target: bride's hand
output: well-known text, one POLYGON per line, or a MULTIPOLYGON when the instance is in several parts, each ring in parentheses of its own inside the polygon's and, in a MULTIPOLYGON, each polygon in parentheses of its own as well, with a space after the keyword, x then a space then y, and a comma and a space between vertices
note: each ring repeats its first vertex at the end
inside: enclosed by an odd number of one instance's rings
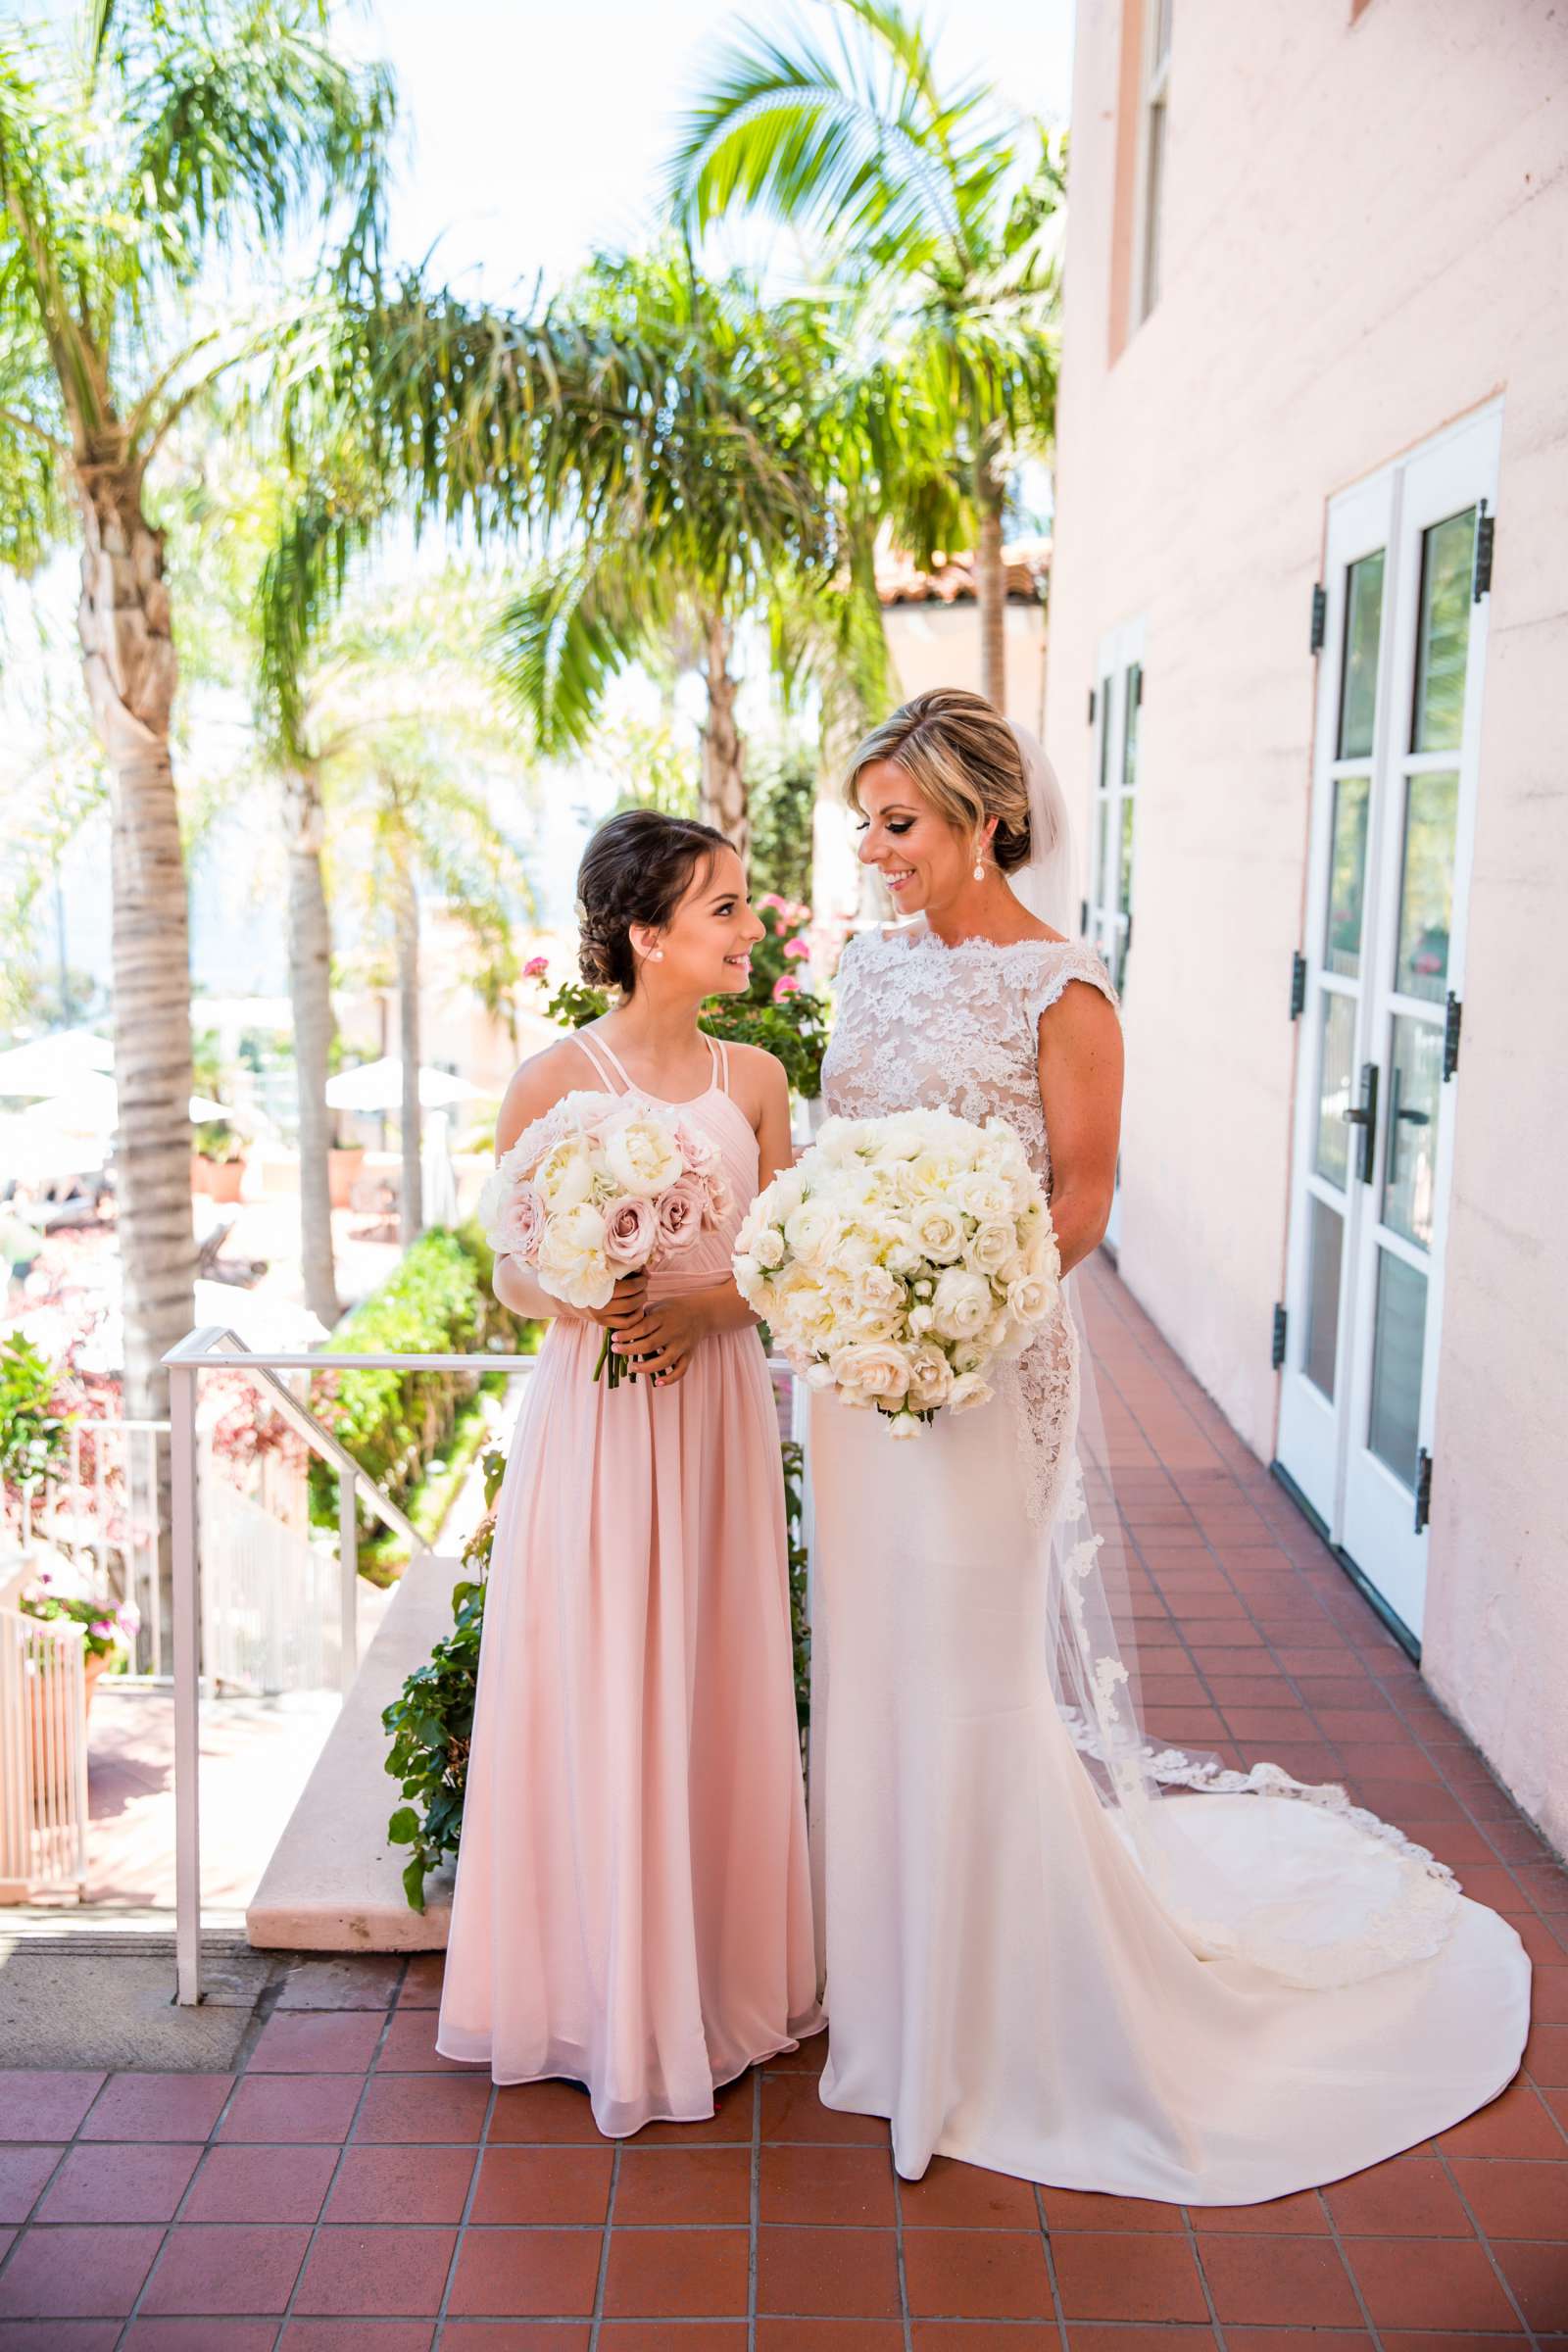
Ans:
POLYGON ((580 1310, 584 1317, 604 1329, 616 1333, 641 1320, 647 1305, 647 1276, 645 1270, 619 1279, 609 1301, 602 1307, 586 1307, 580 1310))
POLYGON ((612 1345, 634 1373, 648 1376, 658 1385, 673 1385, 684 1376, 697 1344, 710 1328, 708 1310, 702 1294, 691 1294, 646 1305, 636 1321, 618 1330, 612 1345))

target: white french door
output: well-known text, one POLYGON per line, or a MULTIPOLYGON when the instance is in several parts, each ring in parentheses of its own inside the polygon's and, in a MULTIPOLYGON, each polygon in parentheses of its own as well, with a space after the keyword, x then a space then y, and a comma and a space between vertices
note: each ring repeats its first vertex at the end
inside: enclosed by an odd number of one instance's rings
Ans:
MULTIPOLYGON (((1118 629, 1102 641, 1097 667, 1095 767, 1089 895, 1084 910, 1084 935, 1100 954, 1121 995, 1125 1000, 1132 934, 1132 882, 1144 668, 1144 625, 1141 620, 1118 629)), ((1112 1248, 1119 1246, 1121 1189, 1119 1167, 1106 1237, 1112 1248)))
POLYGON ((1494 407, 1333 503, 1329 514, 1301 1014, 1278 1459, 1340 1546, 1417 1640, 1423 1619, 1436 1379, 1463 972, 1465 907, 1476 795, 1492 514, 1495 504, 1501 411, 1494 407))

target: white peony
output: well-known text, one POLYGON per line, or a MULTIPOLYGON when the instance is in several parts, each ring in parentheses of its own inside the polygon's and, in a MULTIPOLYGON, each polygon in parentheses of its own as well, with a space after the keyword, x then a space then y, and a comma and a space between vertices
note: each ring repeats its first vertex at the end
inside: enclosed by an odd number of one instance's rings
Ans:
POLYGON ((607 1130, 603 1141, 606 1165, 621 1191, 651 1198, 667 1191, 683 1173, 683 1157, 672 1130, 662 1120, 650 1114, 633 1112, 607 1130))
POLYGON ((760 1227, 752 1245, 752 1252, 760 1266, 770 1271, 782 1264, 785 1253, 784 1236, 773 1226, 765 1224, 760 1227))
POLYGON ((589 1202, 580 1202, 549 1216, 539 1250, 536 1272, 545 1291, 578 1308, 605 1306, 613 1292, 616 1274, 606 1253, 607 1231, 604 1216, 589 1202))
POLYGON ((564 1211, 589 1200, 595 1186, 595 1171, 592 1153, 586 1139, 578 1134, 563 1138, 550 1149, 539 1162, 534 1181, 549 1212, 564 1211))

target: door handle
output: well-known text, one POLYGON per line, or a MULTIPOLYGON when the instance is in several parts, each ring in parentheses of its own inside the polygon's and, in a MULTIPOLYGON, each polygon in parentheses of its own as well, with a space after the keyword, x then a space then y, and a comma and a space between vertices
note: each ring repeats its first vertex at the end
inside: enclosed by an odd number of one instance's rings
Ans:
POLYGON ((1372 1184, 1376 1151, 1376 1129, 1379 1084, 1378 1065, 1368 1062, 1362 1066, 1360 1100, 1357 1105, 1346 1107, 1342 1113, 1343 1121, 1360 1129, 1357 1176, 1363 1184, 1372 1184))

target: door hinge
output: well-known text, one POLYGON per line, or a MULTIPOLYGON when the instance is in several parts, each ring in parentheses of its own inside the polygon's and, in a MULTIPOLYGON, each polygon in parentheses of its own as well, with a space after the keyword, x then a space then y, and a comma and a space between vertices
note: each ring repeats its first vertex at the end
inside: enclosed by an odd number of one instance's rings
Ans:
POLYGON ((1312 591, 1309 653, 1315 656, 1321 651, 1325 643, 1327 599, 1323 584, 1314 584, 1312 591))
POLYGON ((1298 950, 1293 953, 1290 1000, 1290 1017, 1293 1022, 1299 1017, 1304 1008, 1306 990, 1307 966, 1305 957, 1298 950))
POLYGON ((1427 1448, 1418 1448, 1415 1490, 1414 1532, 1420 1535, 1429 1525, 1433 1461, 1427 1448))
POLYGON ((1276 1303, 1273 1309, 1271 1356, 1271 1365, 1274 1370, 1280 1370, 1285 1365, 1288 1323, 1288 1314, 1284 1303, 1276 1303))
POLYGON ((1092 687, 1089 692, 1088 701, 1088 725, 1093 726, 1096 720, 1098 704, 1096 690, 1092 687))
POLYGON ((1450 990, 1447 995, 1444 1034, 1443 1062, 1442 1075, 1445 1083, 1455 1075, 1458 1062, 1462 1014, 1462 1003, 1450 990))
POLYGON ((1479 602, 1492 590, 1495 517, 1488 511, 1488 502, 1483 498, 1479 503, 1474 554, 1473 602, 1479 602))

